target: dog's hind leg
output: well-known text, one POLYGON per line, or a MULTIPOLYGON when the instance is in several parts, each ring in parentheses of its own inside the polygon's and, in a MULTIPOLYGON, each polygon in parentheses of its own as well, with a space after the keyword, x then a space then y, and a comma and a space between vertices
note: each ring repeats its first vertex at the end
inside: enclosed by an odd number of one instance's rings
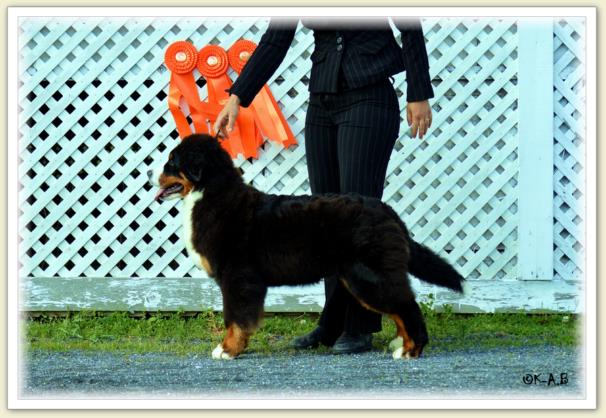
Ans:
POLYGON ((420 309, 415 300, 414 293, 410 287, 406 273, 401 271, 393 271, 382 274, 377 273, 362 263, 355 263, 342 278, 344 285, 359 302, 368 309, 388 315, 396 323, 397 331, 396 338, 390 344, 394 358, 414 358, 419 356, 428 341, 426 326, 420 309))
POLYGON ((264 285, 256 283, 254 284, 244 279, 238 282, 232 282, 238 287, 222 285, 224 320, 227 332, 222 342, 213 350, 212 357, 216 359, 232 359, 242 353, 246 347, 250 337, 258 327, 263 315, 263 308, 266 289, 264 285))
POLYGON ((402 305, 402 309, 398 313, 390 314, 390 318, 395 322, 397 330, 397 338, 390 344, 390 348, 394 349, 392 354, 395 359, 400 358, 415 358, 419 357, 428 341, 428 337, 425 323, 420 309, 416 301, 412 300, 407 302, 402 305), (401 341, 401 345, 394 344, 394 341, 401 341))

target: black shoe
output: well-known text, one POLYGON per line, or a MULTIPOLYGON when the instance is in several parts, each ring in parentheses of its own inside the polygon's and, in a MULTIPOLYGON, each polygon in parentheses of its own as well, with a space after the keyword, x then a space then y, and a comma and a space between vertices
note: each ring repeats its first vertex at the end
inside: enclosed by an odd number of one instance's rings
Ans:
POLYGON ((357 334, 355 335, 344 332, 337 340, 332 348, 332 352, 336 354, 345 354, 358 353, 368 351, 372 349, 372 334, 357 334))
POLYGON ((291 342, 291 346, 296 349, 317 348, 321 344, 328 346, 332 345, 333 341, 331 342, 326 330, 322 327, 319 326, 309 333, 299 337, 297 337, 291 342))

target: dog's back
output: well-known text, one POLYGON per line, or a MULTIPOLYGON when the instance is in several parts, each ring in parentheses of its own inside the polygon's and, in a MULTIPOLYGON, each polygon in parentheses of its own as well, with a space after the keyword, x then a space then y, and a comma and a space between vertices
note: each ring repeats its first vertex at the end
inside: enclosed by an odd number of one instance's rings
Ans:
POLYGON ((257 267, 272 285, 311 283, 338 272, 361 257, 371 264, 392 252, 397 253, 397 262, 405 265, 407 261, 406 236, 380 200, 356 195, 281 196, 261 194, 254 209, 252 227, 247 237, 250 241, 250 249, 255 255, 252 259, 258 260, 257 267))

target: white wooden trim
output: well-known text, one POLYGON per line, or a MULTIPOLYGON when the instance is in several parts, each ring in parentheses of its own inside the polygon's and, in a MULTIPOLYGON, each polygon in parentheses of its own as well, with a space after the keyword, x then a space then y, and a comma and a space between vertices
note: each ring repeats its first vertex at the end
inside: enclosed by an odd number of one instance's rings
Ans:
MULTIPOLYGON (((222 311, 222 300, 219 288, 212 280, 196 278, 179 279, 175 278, 152 279, 148 278, 29 278, 21 280, 21 311, 76 311, 80 310, 148 312, 163 311, 176 311, 197 312, 211 309, 222 311)), ((426 285, 412 279, 418 301, 428 302, 432 294, 433 306, 439 309, 446 304, 450 305, 454 312, 467 313, 522 312, 568 312, 579 313, 583 293, 580 282, 552 281, 528 281, 522 284, 517 281, 497 281, 475 280, 466 282, 464 295, 431 285, 426 285)), ((267 312, 320 312, 324 303, 324 287, 322 283, 310 286, 271 288, 266 299, 265 307, 267 312)))
POLYGON ((518 180, 519 184, 518 267, 518 278, 524 280, 552 280, 553 276, 553 105, 553 19, 537 19, 532 22, 522 21, 518 25, 519 43, 518 49, 519 63, 518 83, 519 89, 519 150, 518 155, 520 167, 518 180))

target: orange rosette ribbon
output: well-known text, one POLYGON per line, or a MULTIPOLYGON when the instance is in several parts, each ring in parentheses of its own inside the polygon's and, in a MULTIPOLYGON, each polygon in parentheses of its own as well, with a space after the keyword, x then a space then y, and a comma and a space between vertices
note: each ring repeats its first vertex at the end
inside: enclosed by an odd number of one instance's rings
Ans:
MULTIPOLYGON (((227 91, 231 87, 232 83, 227 74, 229 62, 227 53, 222 47, 215 45, 207 45, 198 52, 197 68, 207 81, 208 101, 211 103, 216 103, 222 106, 227 102, 229 95, 227 91)), ((223 146, 230 154, 234 159, 239 154, 243 154, 244 158, 257 157, 257 152, 259 140, 262 139, 260 133, 255 125, 253 113, 250 109, 242 108, 240 111, 233 129, 226 140, 222 141, 223 146)))
MULTIPOLYGON (((251 103, 255 122, 264 136, 278 142, 282 143, 285 148, 293 144, 296 144, 296 140, 288 124, 267 84, 266 83, 251 103)), ((229 64, 239 75, 246 63, 256 48, 256 44, 250 40, 241 39, 234 43, 228 52, 229 64)))
POLYGON ((219 105, 213 105, 209 103, 202 103, 199 98, 193 72, 197 64, 198 54, 197 50, 191 43, 184 41, 177 41, 170 45, 165 52, 165 65, 171 72, 168 100, 169 104, 169 109, 174 118, 179 136, 183 138, 193 133, 180 104, 182 97, 188 105, 195 132, 209 133, 206 121, 211 118, 216 119, 216 116, 221 109, 219 105))

